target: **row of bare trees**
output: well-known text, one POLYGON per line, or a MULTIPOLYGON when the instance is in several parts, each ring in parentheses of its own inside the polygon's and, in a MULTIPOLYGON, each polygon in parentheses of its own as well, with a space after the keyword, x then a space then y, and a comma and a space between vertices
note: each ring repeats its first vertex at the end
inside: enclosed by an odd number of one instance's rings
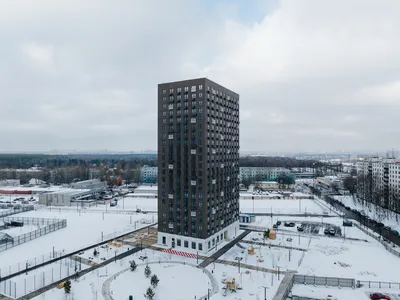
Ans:
POLYGON ((363 173, 357 175, 356 186, 357 200, 360 204, 369 208, 370 210, 373 204, 378 214, 390 214, 389 210, 395 213, 400 213, 400 193, 397 187, 396 188, 392 186, 388 183, 384 184, 379 177, 375 177, 371 174, 361 174, 363 173))

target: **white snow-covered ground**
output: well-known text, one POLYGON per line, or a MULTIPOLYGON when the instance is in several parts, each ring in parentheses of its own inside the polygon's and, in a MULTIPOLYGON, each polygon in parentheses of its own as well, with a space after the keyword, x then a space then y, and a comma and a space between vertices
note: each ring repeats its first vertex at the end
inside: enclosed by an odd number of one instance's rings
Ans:
POLYGON ((350 208, 359 210, 360 211, 364 211, 365 214, 374 219, 385 224, 385 226, 390 226, 391 228, 400 232, 400 214, 397 214, 379 207, 371 203, 369 207, 363 206, 358 202, 354 200, 352 196, 334 196, 335 199, 342 202, 345 206, 349 206, 350 208))
MULTIPOLYGON (((160 264, 149 264, 152 274, 156 274, 160 281, 154 291, 156 295, 155 299, 194 299, 206 295, 208 286, 208 277, 202 270, 192 266, 170 263, 162 263, 160 264)), ((123 273, 111 282, 111 289, 114 300, 126 300, 130 294, 137 300, 147 299, 144 296, 148 287, 150 287, 150 278, 146 278, 144 274, 145 265, 140 265, 134 272, 128 271, 123 273)))
POLYGON ((231 261, 235 262, 236 257, 242 258, 241 263, 247 264, 258 267, 262 268, 273 269, 277 270, 278 265, 281 271, 292 270, 296 269, 303 253, 302 251, 292 250, 277 247, 273 247, 269 248, 268 246, 252 245, 246 243, 240 244, 248 249, 242 249, 237 246, 233 247, 224 254, 220 259, 231 261), (248 250, 252 247, 254 248, 255 254, 253 255, 248 254, 248 250))
POLYGON ((367 242, 338 239, 332 239, 325 236, 320 238, 311 240, 310 248, 306 254, 302 263, 297 270, 300 274, 320 276, 353 278, 357 280, 386 281, 399 282, 399 277, 400 259, 386 251, 384 247, 377 241, 367 242))
POLYGON ((275 274, 241 268, 241 273, 238 272, 238 267, 234 266, 218 264, 212 264, 207 267, 208 271, 212 271, 219 284, 219 293, 212 296, 210 299, 217 300, 222 300, 229 299, 234 300, 238 299, 247 300, 253 300, 264 299, 264 290, 263 286, 267 288, 266 293, 267 299, 272 299, 276 292, 283 277, 281 274, 278 281, 278 275, 275 274), (229 292, 224 297, 222 289, 223 285, 221 281, 224 275, 228 277, 233 277, 237 283, 238 281, 243 288, 235 293, 229 292))
MULTIPOLYGON (((359 288, 355 289, 349 288, 342 288, 328 287, 308 285, 299 285, 297 284, 293 286, 292 293, 293 295, 306 297, 320 299, 327 299, 328 295, 330 295, 334 298, 331 299, 343 300, 352 299, 361 300, 365 300, 370 299, 368 295, 372 293, 378 292, 390 295, 394 293, 399 295, 400 290, 392 289, 379 289, 359 288)), ((393 297, 392 297, 392 300, 398 299, 393 297)))
POLYGON ((240 211, 243 213, 250 213, 254 212, 259 213, 273 213, 290 214, 309 213, 322 214, 326 209, 317 204, 315 201, 308 199, 301 199, 303 200, 295 199, 286 200, 278 199, 262 200, 240 199, 240 211), (254 210, 252 209, 254 204, 254 210))
POLYGON ((4 282, 4 284, 0 285, 0 292, 18 299, 20 297, 29 293, 37 290, 40 288, 57 281, 74 274, 77 271, 85 269, 89 267, 84 264, 80 264, 79 262, 69 259, 64 259, 54 263, 46 265, 40 268, 30 271, 26 274, 19 275, 11 279, 4 282))
MULTIPOLYGON (((176 261, 192 264, 197 264, 196 259, 173 255, 163 252, 146 249, 138 253, 96 270, 80 278, 76 281, 72 281, 72 294, 75 299, 103 299, 101 292, 103 284, 106 280, 115 274, 129 267, 129 262, 134 259, 137 264, 152 262, 167 261, 167 263, 162 265, 154 264, 149 264, 150 268, 157 274, 160 280, 159 285, 155 290, 156 295, 155 300, 162 300, 192 299, 197 286, 203 287, 197 296, 202 296, 207 293, 208 277, 199 269, 192 267, 169 263, 176 261), (172 288, 165 291, 165 283, 171 284, 172 288), (138 258, 141 256, 148 256, 147 260, 143 261, 138 258), (167 265, 172 265, 168 269, 162 267, 167 265), (184 277, 185 283, 182 282, 182 277, 184 277), (181 274, 174 274, 179 271, 181 274), (182 290, 182 295, 178 292, 182 290), (164 268, 162 271, 159 267, 164 268)), ((149 285, 143 284, 138 284, 138 280, 150 283, 150 279, 145 279, 142 267, 138 267, 138 269, 134 272, 129 271, 125 272, 123 277, 118 277, 110 284, 115 300, 123 300, 127 299, 129 295, 135 295, 134 299, 144 299, 143 295, 149 285)), ((65 300, 65 294, 63 289, 55 288, 34 298, 36 300, 44 300, 48 299, 55 300, 65 300)))
POLYGON ((13 237, 17 236, 34 231, 40 228, 40 227, 44 227, 46 225, 41 226, 35 225, 25 225, 21 227, 15 227, 7 229, 2 230, 0 231, 1 233, 5 233, 13 237))
MULTIPOLYGON (((240 198, 240 211, 243 213, 252 213, 254 204, 254 212, 261 213, 273 213, 296 214, 302 213, 319 214, 323 214, 324 211, 328 211, 328 213, 332 213, 327 208, 322 206, 316 201, 309 199, 284 199, 286 200, 278 199, 259 199, 253 200, 240 198)), ((158 200, 153 198, 147 198, 123 197, 125 198, 118 197, 118 204, 111 208, 108 200, 106 204, 101 204, 99 203, 93 206, 84 208, 74 206, 66 207, 52 207, 52 210, 66 210, 75 211, 77 210, 111 212, 133 212, 138 209, 155 212, 159 209, 157 205, 158 200)))
POLYGON ((42 254, 52 252, 54 247, 56 251, 64 250, 66 253, 101 241, 103 235, 103 240, 149 225, 143 222, 151 223, 153 216, 140 214, 134 215, 117 214, 89 213, 80 212, 80 214, 75 211, 43 211, 40 210, 36 211, 31 211, 19 214, 18 216, 25 217, 54 218, 67 219, 67 227, 43 236, 5 251, 0 252, 0 265, 5 267, 11 264, 25 261, 29 257, 42 256, 42 254))

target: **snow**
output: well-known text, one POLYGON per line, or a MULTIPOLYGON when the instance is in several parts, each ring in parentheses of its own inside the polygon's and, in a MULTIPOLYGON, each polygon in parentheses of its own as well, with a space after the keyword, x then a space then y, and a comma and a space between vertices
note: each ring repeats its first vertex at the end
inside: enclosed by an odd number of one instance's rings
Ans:
POLYGON ((296 199, 284 200, 273 199, 267 200, 260 200, 258 199, 254 200, 240 199, 240 211, 243 213, 253 213, 251 212, 260 213, 271 213, 290 214, 308 213, 323 214, 324 209, 314 201, 309 199, 304 199, 300 200, 296 199), (252 209, 254 204, 254 210, 252 209))
POLYGON ((13 237, 17 236, 34 231, 37 229, 39 229, 41 227, 45 227, 46 225, 41 226, 33 225, 25 225, 21 227, 15 227, 3 230, 0 231, 3 233, 5 233, 13 237))
MULTIPOLYGON (((101 294, 103 283, 117 273, 129 268, 129 262, 134 259, 137 264, 155 262, 149 265, 153 272, 157 274, 160 280, 159 285, 155 291, 156 293, 155 300, 166 300, 189 299, 181 297, 180 293, 189 294, 193 297, 192 291, 199 285, 204 288, 199 292, 198 296, 203 295, 207 293, 208 277, 199 269, 189 266, 185 268, 176 268, 174 262, 179 262, 191 264, 196 264, 196 259, 173 255, 163 252, 146 249, 114 263, 113 262, 103 267, 85 275, 76 281, 72 281, 72 296, 76 299, 103 299, 101 294), (171 283, 171 279, 165 277, 173 275, 177 279, 185 278, 186 285, 177 280, 174 283, 175 288, 167 292, 170 297, 160 297, 161 293, 156 290, 161 287, 163 281, 171 283), (160 271, 156 266, 160 262, 167 262, 159 267, 167 265, 171 265, 175 267, 161 269, 160 271), (171 270, 177 270, 184 271, 180 274, 170 273, 171 270), (143 261, 138 258, 141 256, 148 256, 147 260, 143 261), (187 283, 188 279, 191 282, 187 283)), ((133 299, 143 299, 143 294, 149 285, 144 286, 136 284, 136 277, 140 280, 144 278, 143 271, 138 268, 134 272, 126 271, 126 279, 122 278, 123 282, 118 283, 119 277, 110 285, 113 290, 113 296, 115 300, 126 300, 128 295, 136 295, 140 298, 133 299), (115 293, 121 293, 121 298, 115 293), (131 277, 131 280, 125 281, 131 277)), ((65 295, 64 290, 55 288, 40 295, 32 299, 37 300, 44 300, 48 299, 55 300, 65 300, 65 295)), ((149 278, 144 281, 150 282, 149 278)))
POLYGON ((63 250, 67 253, 101 241, 102 235, 104 240, 145 226, 144 220, 151 223, 153 216, 140 214, 131 215, 119 214, 108 214, 100 212, 93 212, 89 213, 72 211, 55 210, 51 211, 45 210, 38 210, 18 214, 19 217, 56 218, 63 219, 67 219, 67 227, 49 234, 43 236, 8 250, 0 252, 0 265, 5 266, 25 260, 27 256, 31 257, 40 256, 44 253, 52 252, 53 246, 56 250, 63 250))
POLYGON ((334 196, 334 200, 335 199, 342 202, 345 206, 349 206, 352 209, 356 209, 363 212, 371 218, 376 220, 385 224, 385 226, 390 226, 394 230, 400 231, 400 215, 388 210, 386 210, 371 203, 370 202, 369 207, 363 206, 352 197, 350 196, 334 196))
MULTIPOLYGON (((156 295, 154 299, 192 299, 199 298, 207 294, 208 284, 208 277, 202 270, 192 266, 170 263, 156 264, 149 264, 152 274, 156 274, 160 281, 158 285, 154 290, 156 295)), ((133 295, 135 300, 145 300, 144 294, 150 285, 150 278, 145 278, 144 271, 145 265, 140 265, 133 273, 129 270, 123 273, 111 282, 111 289, 114 300, 127 300, 129 295, 133 295), (134 281, 134 286, 131 285, 134 281)))
MULTIPOLYGON (((293 286, 292 295, 307 297, 312 297, 318 299, 326 299, 329 294, 334 297, 333 299, 341 300, 350 299, 365 300, 369 299, 369 293, 378 292, 386 294, 394 293, 398 294, 398 290, 382 289, 376 290, 378 289, 365 289, 363 288, 359 289, 343 288, 327 287, 307 285, 297 285, 297 284, 293 286)), ((398 298, 392 298, 393 300, 398 298)))
POLYGON ((377 242, 371 242, 367 243, 359 241, 325 238, 312 239, 309 251, 306 254, 302 263, 297 271, 301 274, 307 275, 354 278, 358 280, 385 281, 398 281, 398 270, 400 267, 400 260, 385 250, 381 244, 377 242))
POLYGON ((246 249, 242 249, 237 246, 233 247, 224 254, 220 259, 225 260, 236 262, 235 257, 242 257, 242 263, 262 268, 273 269, 277 269, 278 265, 281 271, 292 270, 296 269, 299 261, 304 251, 299 251, 286 249, 275 247, 269 248, 268 246, 252 245, 243 242, 242 246, 246 247, 246 249), (248 251, 252 246, 255 250, 255 255, 249 255, 248 251), (262 261, 258 261, 260 258, 262 261))
POLYGON ((238 267, 234 266, 218 264, 212 264, 206 268, 212 272, 218 282, 219 288, 219 293, 212 296, 211 299, 216 300, 238 299, 249 300, 264 299, 264 290, 263 286, 267 287, 266 292, 267 299, 272 299, 278 288, 280 283, 284 276, 280 274, 280 279, 278 280, 277 274, 267 273, 259 271, 241 268, 241 275, 238 271, 238 267), (224 275, 233 277, 242 286, 242 290, 239 290, 235 293, 227 292, 227 296, 223 296, 222 291, 222 285, 221 281, 224 275))

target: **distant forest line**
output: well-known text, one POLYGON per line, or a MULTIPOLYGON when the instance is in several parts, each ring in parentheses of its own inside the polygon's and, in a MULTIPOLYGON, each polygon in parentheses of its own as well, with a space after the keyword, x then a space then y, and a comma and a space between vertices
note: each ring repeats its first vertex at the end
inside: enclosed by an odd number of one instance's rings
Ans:
MULTIPOLYGON (((98 166, 126 168, 137 168, 143 165, 153 166, 157 166, 157 154, 86 154, 64 155, 28 154, 0 154, 0 169, 27 169, 36 166, 48 169, 54 169, 68 167, 94 167, 98 166)), ((275 157, 253 156, 244 156, 239 158, 239 163, 241 167, 274 167, 297 168, 314 168, 322 166, 324 164, 315 160, 300 160, 289 157, 275 157)))

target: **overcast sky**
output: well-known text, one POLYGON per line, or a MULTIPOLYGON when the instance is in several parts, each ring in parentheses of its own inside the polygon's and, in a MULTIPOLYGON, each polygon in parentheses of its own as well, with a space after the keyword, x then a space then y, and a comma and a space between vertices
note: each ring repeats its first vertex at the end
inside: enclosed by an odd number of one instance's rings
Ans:
POLYGON ((240 94, 240 119, 241 151, 287 152, 312 151, 374 151, 400 148, 400 0, 370 0, 284 0, 280 1, 264 0, 212 0, 198 1, 176 0, 1 0, 0 8, 0 151, 99 150, 155 150, 157 145, 156 127, 157 83, 206 76, 240 94))

